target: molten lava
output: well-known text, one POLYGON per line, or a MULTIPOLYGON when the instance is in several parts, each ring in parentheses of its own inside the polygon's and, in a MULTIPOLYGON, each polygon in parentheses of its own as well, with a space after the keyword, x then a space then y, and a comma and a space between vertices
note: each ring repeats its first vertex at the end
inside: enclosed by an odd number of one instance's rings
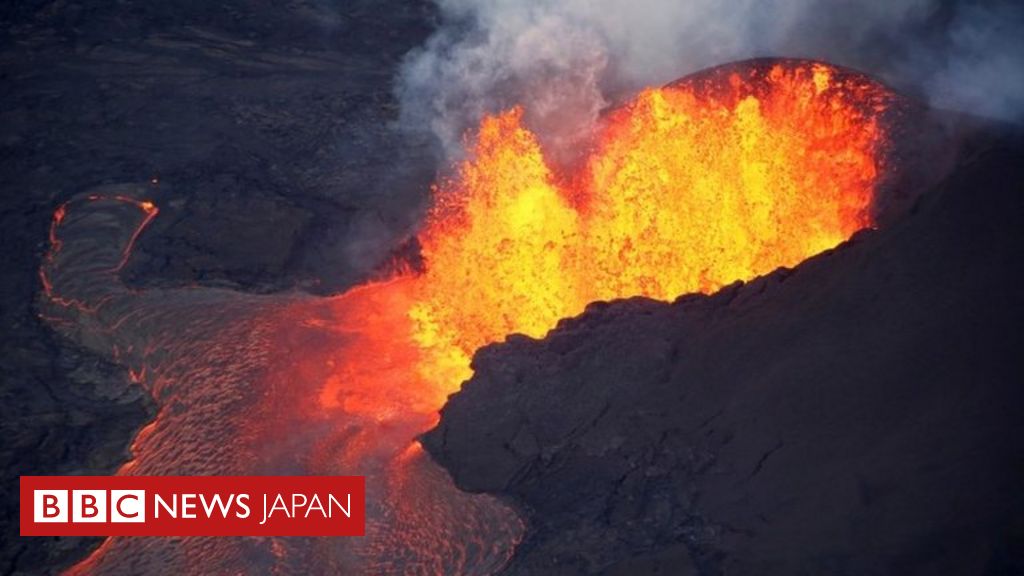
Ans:
POLYGON ((892 93, 863 77, 821 64, 801 61, 762 61, 710 70, 660 89, 651 89, 605 116, 583 161, 570 168, 554 168, 517 108, 482 120, 468 160, 435 189, 435 205, 420 236, 425 269, 366 284, 329 299, 294 293, 264 297, 208 288, 132 290, 120 284, 118 277, 141 230, 157 215, 156 206, 129 196, 98 196, 57 209, 51 230, 51 246, 40 271, 48 320, 96 351, 112 345, 115 357, 163 406, 157 418, 134 438, 133 457, 118 473, 155 475, 362 474, 369 479, 366 539, 110 538, 71 574, 163 572, 230 573, 273 566, 272 573, 494 573, 502 568, 524 532, 515 511, 488 497, 460 492, 445 473, 411 442, 434 423, 439 406, 471 374, 470 359, 478 348, 515 332, 540 337, 562 318, 578 314, 592 301, 639 296, 668 300, 690 292, 706 292, 790 265, 837 244, 873 221, 871 209, 887 142, 884 118, 892 93))
POLYGON ((589 302, 634 296, 667 300, 691 292, 710 293, 731 282, 753 278, 831 248, 872 223, 871 204, 879 176, 885 136, 882 119, 892 93, 863 77, 816 62, 757 62, 742 69, 718 68, 659 89, 646 90, 630 103, 606 115, 592 150, 580 167, 560 174, 548 164, 537 138, 523 124, 523 112, 517 108, 482 120, 471 155, 452 178, 435 187, 435 206, 420 237, 426 271, 361 288, 338 299, 347 319, 360 318, 355 353, 347 350, 339 360, 338 378, 322 397, 326 407, 342 402, 349 410, 376 410, 380 416, 411 408, 433 412, 471 374, 470 359, 477 348, 516 332, 540 338, 562 318, 580 314, 589 302), (405 366, 400 374, 375 367, 383 355, 405 366))

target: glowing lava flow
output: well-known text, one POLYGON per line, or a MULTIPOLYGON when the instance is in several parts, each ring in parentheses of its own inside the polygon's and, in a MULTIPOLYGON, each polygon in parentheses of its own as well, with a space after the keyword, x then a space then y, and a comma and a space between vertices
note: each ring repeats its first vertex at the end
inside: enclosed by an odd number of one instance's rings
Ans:
MULTIPOLYGON (((364 323, 368 334, 387 334, 391 355, 396 341, 413 340, 406 353, 416 369, 402 376, 405 405, 433 411, 471 374, 470 359, 477 348, 516 332, 540 338, 562 318, 580 314, 589 302, 634 296, 669 299, 691 292, 712 292, 733 281, 749 279, 831 248, 872 223, 871 208, 885 136, 881 119, 892 93, 861 76, 816 63, 795 61, 749 63, 746 68, 717 68, 663 88, 645 90, 631 103, 610 113, 584 166, 568 174, 557 174, 547 163, 537 139, 523 124, 520 109, 483 119, 472 154, 452 179, 435 188, 436 205, 421 236, 426 271, 421 275, 363 287, 359 298, 381 303, 364 323)), ((364 408, 393 412, 396 388, 379 389, 373 375, 358 376, 360 359, 379 355, 378 339, 367 337, 360 354, 346 354, 336 386, 325 389, 325 402, 336 402, 335 392, 344 388, 364 408)))
POLYGON ((587 158, 574 170, 554 171, 518 109, 484 119, 469 159, 435 190, 436 203, 420 236, 425 270, 363 285, 329 299, 294 293, 259 296, 212 288, 129 290, 116 277, 139 233, 157 212, 153 204, 118 195, 95 198, 55 214, 49 253, 42 264, 43 311, 57 328, 96 351, 111 350, 161 405, 160 415, 137 436, 122 474, 360 474, 368 476, 366 539, 110 538, 72 574, 201 573, 495 573, 508 560, 524 529, 513 511, 487 496, 463 493, 414 443, 415 436, 432 426, 446 397, 471 375, 470 358, 478 348, 515 332, 540 337, 561 319, 581 313, 589 302, 640 295, 664 300, 767 273, 830 248, 872 222, 871 208, 886 140, 883 118, 892 93, 859 75, 805 61, 762 61, 710 70, 661 89, 649 90, 606 116, 587 158))

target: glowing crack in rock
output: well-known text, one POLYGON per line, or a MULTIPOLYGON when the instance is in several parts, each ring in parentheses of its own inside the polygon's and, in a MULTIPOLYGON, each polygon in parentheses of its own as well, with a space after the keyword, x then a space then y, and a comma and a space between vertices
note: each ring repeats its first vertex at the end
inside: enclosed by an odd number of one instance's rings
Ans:
POLYGON ((124 364, 161 406, 157 419, 138 434, 122 474, 366 474, 368 490, 368 536, 360 539, 110 538, 71 573, 185 573, 494 573, 506 563, 525 528, 514 512, 491 497, 461 493, 413 440, 436 422, 437 410, 471 373, 470 359, 477 348, 517 332, 537 338, 593 301, 639 296, 668 300, 693 291, 709 293, 733 281, 750 279, 833 247, 872 222, 872 203, 881 173, 886 133, 883 117, 894 95, 865 77, 818 63, 784 60, 713 69, 659 89, 646 90, 629 103, 606 114, 582 163, 570 168, 554 169, 517 108, 483 119, 468 159, 434 189, 435 204, 420 235, 424 269, 365 284, 328 299, 293 293, 261 297, 212 288, 129 290, 117 278, 137 237, 158 211, 137 189, 74 200, 55 212, 50 251, 42 264, 42 314, 60 331, 124 364))

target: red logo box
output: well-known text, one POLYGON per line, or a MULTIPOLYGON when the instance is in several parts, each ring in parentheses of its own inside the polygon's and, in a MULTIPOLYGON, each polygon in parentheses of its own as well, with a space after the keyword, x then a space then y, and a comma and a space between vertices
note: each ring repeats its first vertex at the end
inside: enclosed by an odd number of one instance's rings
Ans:
POLYGON ((365 532, 365 476, 22 476, 20 480, 20 532, 22 536, 363 536, 365 532))

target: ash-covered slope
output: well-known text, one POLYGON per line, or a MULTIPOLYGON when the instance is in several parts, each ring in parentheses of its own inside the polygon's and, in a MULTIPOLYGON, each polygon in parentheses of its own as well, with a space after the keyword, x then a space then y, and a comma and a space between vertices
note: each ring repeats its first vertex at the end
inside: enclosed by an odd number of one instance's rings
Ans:
POLYGON ((581 317, 565 321, 540 342, 518 336, 480 351, 473 362, 477 374, 447 403, 439 426, 424 437, 425 446, 464 489, 502 494, 528 511, 531 530, 508 570, 516 574, 638 573, 693 574, 1019 574, 1024 568, 1024 266, 1024 140, 1018 130, 993 127, 987 136, 965 148, 951 177, 923 196, 911 212, 882 230, 863 233, 838 249, 745 285, 734 285, 711 297, 687 296, 669 305, 640 299, 591 306, 581 317))

